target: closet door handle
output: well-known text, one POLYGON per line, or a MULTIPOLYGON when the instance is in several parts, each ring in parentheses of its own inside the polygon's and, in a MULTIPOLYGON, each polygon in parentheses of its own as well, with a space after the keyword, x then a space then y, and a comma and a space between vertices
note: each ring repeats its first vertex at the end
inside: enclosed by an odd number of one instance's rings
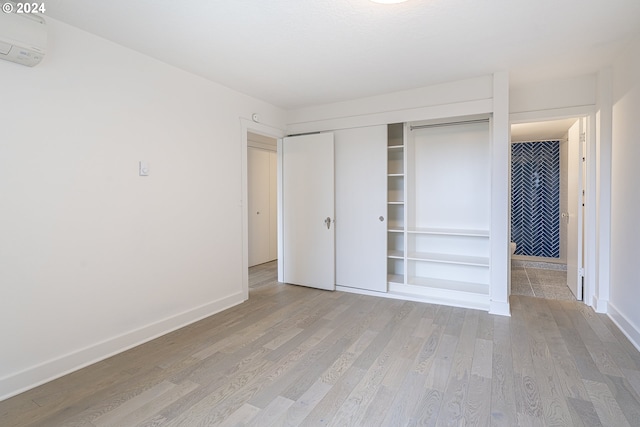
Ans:
POLYGON ((379 216, 379 221, 383 222, 384 220, 384 216, 379 216))
POLYGON ((324 222, 326 225, 329 230, 330 228, 331 222, 331 218, 329 217, 327 217, 324 221, 324 222))

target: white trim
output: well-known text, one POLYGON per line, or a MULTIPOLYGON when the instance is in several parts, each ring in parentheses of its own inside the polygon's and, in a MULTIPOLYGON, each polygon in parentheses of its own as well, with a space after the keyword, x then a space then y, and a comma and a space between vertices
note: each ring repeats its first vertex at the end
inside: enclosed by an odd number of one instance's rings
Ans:
MULTIPOLYGON (((241 137, 241 198, 240 202, 242 218, 241 234, 242 238, 242 262, 241 266, 242 270, 242 290, 245 300, 248 299, 248 209, 247 203, 248 197, 248 132, 271 137, 277 139, 277 146, 278 154, 280 151, 280 140, 285 134, 283 129, 276 128, 263 124, 257 123, 249 119, 240 117, 241 137)), ((280 232, 282 225, 280 221, 280 188, 279 184, 280 180, 280 172, 281 158, 279 153, 278 156, 278 251, 278 271, 281 271, 281 255, 280 250, 281 246, 280 236, 280 232)))
POLYGON ((277 249, 278 253, 277 266, 277 278, 278 282, 284 282, 284 239, 282 230, 284 230, 283 203, 283 158, 283 138, 277 140, 277 213, 277 249))
POLYGON ((490 301, 489 306, 489 314, 505 316, 511 317, 510 304, 502 301, 490 301))
POLYGON ((491 121, 491 205, 490 232, 490 289, 489 310, 495 310, 495 314, 509 315, 510 269, 510 164, 510 134, 509 111, 509 77, 507 72, 494 73, 493 90, 493 115, 491 121), (492 305, 497 308, 492 309, 492 305))
POLYGON ((387 124, 440 119, 444 118, 468 116, 491 113, 493 106, 492 98, 477 100, 436 105, 361 115, 298 123, 292 123, 287 126, 287 132, 292 135, 310 132, 319 132, 387 124))
POLYGON ((336 291, 393 299, 431 304, 441 305, 486 311, 488 310, 488 305, 487 296, 461 293, 459 292, 433 292, 433 289, 420 288, 415 286, 396 284, 389 284, 390 288, 388 292, 378 292, 336 285, 336 291), (402 292, 409 287, 412 288, 407 292, 402 292))
POLYGON ((611 211, 612 157, 613 107, 613 73, 611 67, 600 71, 598 75, 598 110, 595 122, 596 131, 595 152, 596 164, 594 165, 595 171, 595 193, 593 197, 595 209, 593 214, 596 220, 594 235, 595 239, 594 245, 596 265, 593 283, 594 289, 593 296, 598 302, 598 312, 606 312, 608 302, 610 298, 610 280, 611 274, 610 269, 611 261, 610 257, 611 241, 611 211))
POLYGON ((338 291, 349 293, 364 295, 389 298, 388 292, 373 291, 369 290, 362 289, 344 286, 336 285, 335 290, 338 291))
POLYGON ((598 313, 606 314, 608 311, 608 300, 605 300, 599 299, 597 295, 594 295, 592 299, 592 306, 594 310, 598 313))
POLYGON ((533 111, 510 113, 509 116, 510 124, 524 123, 541 121, 558 120, 568 118, 587 116, 591 114, 595 113, 596 107, 595 105, 587 105, 583 106, 579 106, 562 108, 533 111))
POLYGON ((268 144, 263 143, 250 140, 248 140, 248 147, 266 151, 275 152, 277 151, 277 146, 275 143, 274 145, 268 144))
POLYGON ((627 337, 637 350, 640 351, 640 328, 632 323, 629 319, 616 309, 616 308, 610 301, 608 304, 608 311, 607 315, 619 328, 623 334, 627 337))
MULTIPOLYGON (((586 160, 585 195, 587 203, 587 208, 583 219, 584 235, 583 247, 585 248, 585 260, 584 264, 585 274, 583 301, 586 305, 593 307, 598 288, 597 276, 600 260, 595 257, 594 251, 598 243, 594 240, 599 226, 602 221, 601 217, 596 217, 596 191, 595 187, 599 184, 596 175, 596 164, 599 160, 596 154, 597 134, 596 125, 596 105, 582 106, 515 113, 510 114, 510 124, 556 120, 574 117, 578 118, 585 117, 587 123, 586 160)), ((602 294, 599 303, 602 305, 602 294)), ((509 214, 509 224, 511 219, 509 214)))
POLYGON ((246 300, 241 292, 204 304, 200 306, 133 330, 61 356, 41 363, 10 375, 0 378, 0 401, 6 399, 43 384, 142 344, 239 304, 246 300))

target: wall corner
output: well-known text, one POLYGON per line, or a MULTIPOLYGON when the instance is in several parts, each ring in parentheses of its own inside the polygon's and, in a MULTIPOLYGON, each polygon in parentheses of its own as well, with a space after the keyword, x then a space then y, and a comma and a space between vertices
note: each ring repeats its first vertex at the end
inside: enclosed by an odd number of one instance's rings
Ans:
POLYGON ((509 77, 507 71, 502 71, 493 74, 493 112, 491 134, 491 209, 490 238, 490 260, 491 265, 490 280, 490 296, 491 302, 490 313, 509 315, 509 293, 510 267, 509 244, 509 150, 510 135, 509 122, 509 77))

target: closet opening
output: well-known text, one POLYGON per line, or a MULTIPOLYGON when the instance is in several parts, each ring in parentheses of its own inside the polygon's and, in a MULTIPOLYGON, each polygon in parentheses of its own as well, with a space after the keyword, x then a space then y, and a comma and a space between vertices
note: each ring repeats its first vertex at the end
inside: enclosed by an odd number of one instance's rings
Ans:
POLYGON ((582 300, 584 275, 584 227, 586 184, 586 164, 585 159, 587 135, 586 116, 511 125, 510 227, 511 231, 511 294, 563 300, 582 300))

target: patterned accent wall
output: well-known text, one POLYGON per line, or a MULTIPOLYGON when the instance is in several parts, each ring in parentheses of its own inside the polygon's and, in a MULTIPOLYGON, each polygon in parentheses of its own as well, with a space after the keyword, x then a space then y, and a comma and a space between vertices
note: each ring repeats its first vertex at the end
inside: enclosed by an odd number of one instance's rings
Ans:
POLYGON ((516 255, 521 255, 560 258, 560 141, 545 141, 543 142, 525 142, 512 144, 512 185, 511 240, 517 243, 516 255))

